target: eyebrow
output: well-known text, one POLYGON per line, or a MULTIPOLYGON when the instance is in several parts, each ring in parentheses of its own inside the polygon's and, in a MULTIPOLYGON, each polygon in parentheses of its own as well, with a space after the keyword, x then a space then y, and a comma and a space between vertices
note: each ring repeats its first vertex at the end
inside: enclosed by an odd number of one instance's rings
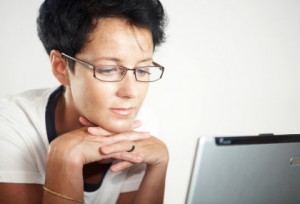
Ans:
MULTIPOLYGON (((122 60, 118 58, 114 57, 100 57, 102 58, 98 58, 95 60, 96 62, 102 60, 106 60, 110 61, 119 62, 119 64, 122 60)), ((153 61, 153 58, 146 58, 137 62, 140 63, 149 61, 153 61)))

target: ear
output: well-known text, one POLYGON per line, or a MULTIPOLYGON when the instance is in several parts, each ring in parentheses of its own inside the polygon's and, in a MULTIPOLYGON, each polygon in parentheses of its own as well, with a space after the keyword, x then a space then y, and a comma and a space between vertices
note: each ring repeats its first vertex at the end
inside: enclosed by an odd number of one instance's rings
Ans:
POLYGON ((52 50, 50 53, 50 60, 53 74, 62 85, 69 85, 68 67, 67 63, 65 61, 62 56, 60 52, 56 50, 52 50))

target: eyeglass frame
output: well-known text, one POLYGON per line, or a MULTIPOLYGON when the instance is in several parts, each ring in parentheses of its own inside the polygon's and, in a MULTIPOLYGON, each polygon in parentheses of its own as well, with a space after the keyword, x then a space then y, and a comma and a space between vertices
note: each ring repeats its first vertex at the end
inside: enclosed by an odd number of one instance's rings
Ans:
POLYGON ((95 71, 97 67, 99 67, 100 66, 93 65, 89 63, 76 58, 70 56, 62 52, 61 53, 62 56, 72 60, 81 64, 87 68, 89 68, 93 70, 93 77, 98 80, 100 81, 107 82, 119 82, 123 80, 127 73, 127 71, 133 71, 133 72, 135 76, 136 81, 141 82, 147 82, 145 83, 154 82, 159 80, 162 78, 164 71, 164 67, 159 64, 155 62, 152 62, 154 66, 146 66, 134 68, 128 68, 123 66, 115 65, 106 65, 109 66, 114 66, 122 68, 126 70, 125 74, 124 74, 120 80, 109 81, 100 79, 96 77, 96 75, 95 71), (141 68, 145 68, 146 67, 155 67, 160 68, 161 72, 161 74, 159 78, 155 80, 151 81, 146 81, 138 80, 136 74, 136 70, 141 68))

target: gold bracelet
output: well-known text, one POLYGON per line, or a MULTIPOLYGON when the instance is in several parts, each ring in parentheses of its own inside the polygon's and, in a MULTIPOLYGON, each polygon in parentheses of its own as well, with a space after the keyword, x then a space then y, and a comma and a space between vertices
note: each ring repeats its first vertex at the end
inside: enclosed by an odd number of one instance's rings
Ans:
POLYGON ((54 195, 64 199, 79 203, 84 203, 84 200, 77 200, 70 197, 66 195, 62 194, 59 193, 51 190, 44 186, 43 185, 43 189, 48 192, 54 195))

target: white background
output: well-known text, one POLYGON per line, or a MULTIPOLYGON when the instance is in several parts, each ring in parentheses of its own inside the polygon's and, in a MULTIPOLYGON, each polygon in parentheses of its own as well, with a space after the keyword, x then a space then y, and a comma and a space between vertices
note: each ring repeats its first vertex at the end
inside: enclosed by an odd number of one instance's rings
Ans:
MULTIPOLYGON (((168 145, 171 158, 168 172, 165 203, 170 204, 184 204, 194 154, 196 138, 202 135, 245 135, 263 133, 300 133, 300 1, 296 0, 177 0, 162 0, 169 17, 169 25, 167 31, 167 43, 158 49, 155 60, 167 67, 163 80, 153 83, 146 102, 154 108, 161 122, 162 135, 168 145)), ((1 21, 0 34, 0 96, 17 93, 27 89, 54 86, 58 84, 52 75, 47 56, 37 36, 35 23, 38 9, 42 1, 38 0, 23 1, 19 0, 0 0, 0 17, 1 21)))

